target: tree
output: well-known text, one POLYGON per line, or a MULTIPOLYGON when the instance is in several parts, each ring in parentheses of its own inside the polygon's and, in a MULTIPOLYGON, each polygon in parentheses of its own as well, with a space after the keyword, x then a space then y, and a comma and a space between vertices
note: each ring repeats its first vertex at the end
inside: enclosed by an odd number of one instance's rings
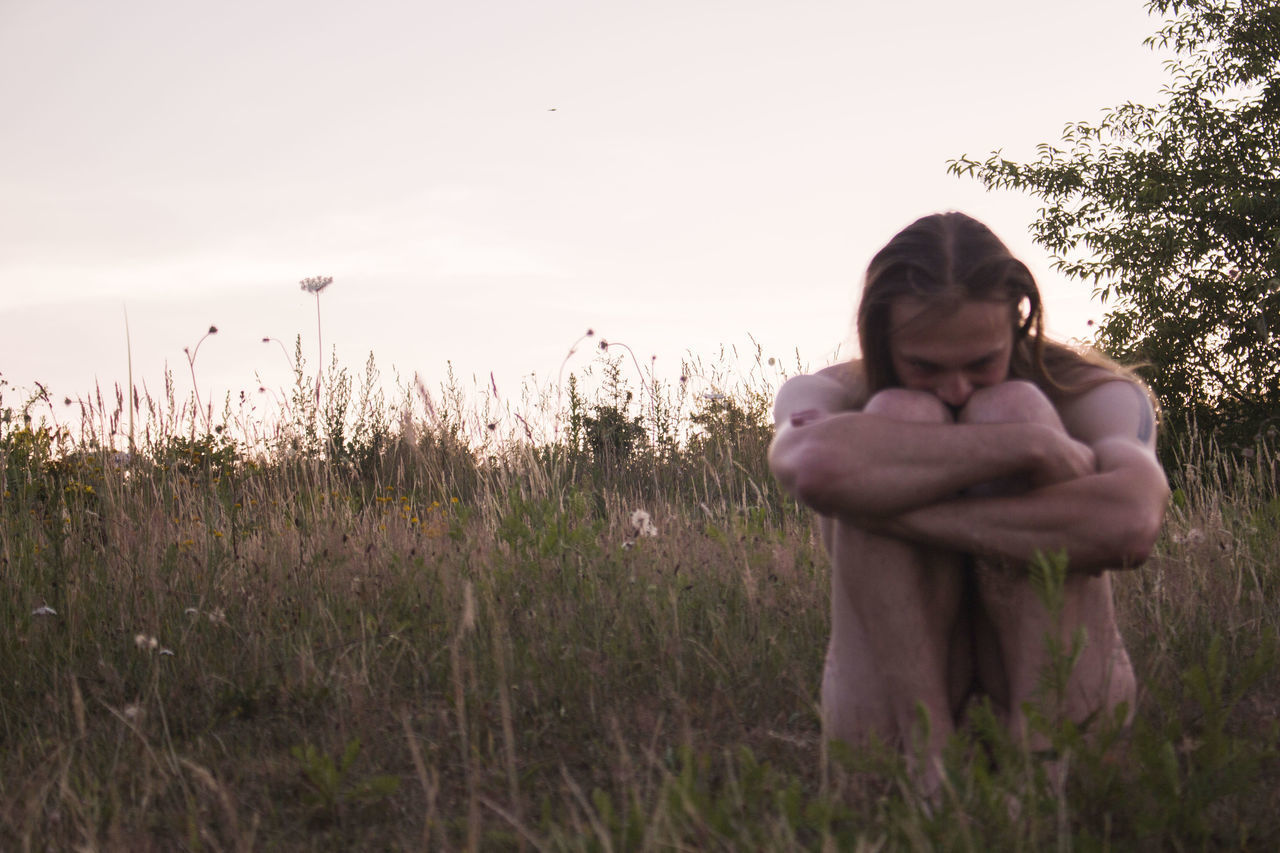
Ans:
POLYGON ((1163 102, 1154 107, 1128 103, 1107 110, 1099 123, 1068 123, 1060 143, 1039 145, 1035 159, 1025 163, 1007 161, 997 149, 982 163, 963 156, 949 163, 950 173, 975 177, 989 189, 1021 190, 1045 202, 1030 234, 1054 256, 1055 268, 1073 278, 1092 282, 1107 311, 1094 343, 1117 359, 1139 363, 1168 415, 1193 414, 1200 423, 1253 431, 1280 416, 1280 5, 1274 0, 1149 0, 1147 10, 1164 18, 1164 26, 1144 44, 1173 51, 1163 102))

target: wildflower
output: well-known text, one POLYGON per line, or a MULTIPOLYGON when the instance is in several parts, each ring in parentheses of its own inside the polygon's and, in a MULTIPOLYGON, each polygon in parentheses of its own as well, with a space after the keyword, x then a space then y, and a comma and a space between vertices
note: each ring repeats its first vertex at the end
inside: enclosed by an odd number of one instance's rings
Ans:
POLYGON ((309 277, 300 281, 301 289, 307 293, 317 294, 330 285, 334 279, 330 276, 318 276, 316 277, 309 277))
POLYGON ((630 519, 633 537, 655 537, 659 534, 656 526, 654 526, 648 513, 642 509, 637 509, 631 515, 630 519))
POLYGON ((123 710, 123 715, 128 722, 135 724, 141 722, 144 716, 144 710, 137 704, 128 704, 123 710))
POLYGON ((184 615, 193 616, 198 616, 199 612, 197 608, 193 607, 189 607, 184 610, 184 615))
POLYGON ((1171 541, 1175 544, 1196 544, 1205 540, 1205 535, 1202 529, 1198 528, 1192 528, 1184 533, 1173 532, 1170 536, 1171 541))
POLYGON ((171 650, 167 648, 161 648, 158 653, 161 656, 174 656, 175 653, 171 650))
POLYGON ((159 645, 157 638, 143 634, 137 634, 134 638, 135 645, 139 650, 149 651, 157 649, 159 645))
POLYGON ((57 616, 56 611, 52 608, 46 605, 41 606, 32 611, 32 616, 57 616))

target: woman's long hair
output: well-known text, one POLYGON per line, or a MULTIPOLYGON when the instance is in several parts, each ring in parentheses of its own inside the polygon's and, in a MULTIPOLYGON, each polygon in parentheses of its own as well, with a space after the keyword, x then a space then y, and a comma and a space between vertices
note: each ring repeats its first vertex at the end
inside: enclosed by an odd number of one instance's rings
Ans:
POLYGON ((1034 382, 1051 400, 1078 393, 1119 377, 1139 382, 1132 372, 1093 350, 1081 351, 1044 337, 1041 293, 1031 273, 985 225, 962 213, 951 212, 924 216, 898 233, 871 260, 857 315, 857 328, 863 356, 862 369, 868 395, 901 384, 890 357, 890 307, 899 297, 913 297, 944 309, 970 300, 1008 303, 1014 339, 1009 376, 1034 382))

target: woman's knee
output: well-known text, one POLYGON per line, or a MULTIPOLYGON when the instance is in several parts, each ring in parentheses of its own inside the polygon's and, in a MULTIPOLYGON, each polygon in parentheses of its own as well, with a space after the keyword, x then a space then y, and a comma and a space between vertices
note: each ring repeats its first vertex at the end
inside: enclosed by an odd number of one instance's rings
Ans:
POLYGON ((1035 422, 1062 428, 1061 420, 1052 402, 1036 385, 1024 380, 1011 380, 975 391, 959 414, 958 420, 963 424, 1035 422))
POLYGON ((898 421, 939 424, 953 422, 954 418, 945 404, 931 393, 900 388, 887 388, 873 395, 864 408, 863 412, 898 421))

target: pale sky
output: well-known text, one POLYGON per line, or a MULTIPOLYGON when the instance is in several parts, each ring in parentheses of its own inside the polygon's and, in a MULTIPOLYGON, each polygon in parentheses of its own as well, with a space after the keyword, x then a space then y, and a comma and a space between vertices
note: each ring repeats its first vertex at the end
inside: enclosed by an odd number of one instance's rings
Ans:
MULTIPOLYGON (((371 350, 384 372, 439 383, 449 360, 467 381, 491 372, 512 397, 523 375, 554 379, 569 347, 587 328, 627 344, 671 379, 687 351, 706 356, 756 339, 768 355, 821 368, 847 337, 865 264, 891 235, 921 214, 958 208, 985 220, 1038 275, 1052 328, 1061 337, 1079 336, 1098 311, 1085 284, 1063 282, 1025 233, 1037 204, 946 175, 946 160, 1000 148, 1017 159, 1058 138, 1066 121, 1098 119, 1104 107, 1128 100, 1154 102, 1165 77, 1160 58, 1140 43, 1159 27, 1142 0, 929 0, 877 4, 848 0, 644 0, 425 0, 194 2, 179 0, 0 0, 0 375, 18 389, 40 380, 57 400, 126 379, 125 310, 130 320, 135 382, 160 387, 166 361, 182 388, 190 387, 184 353, 213 323, 221 331, 200 348, 197 374, 205 399, 291 383, 287 360, 266 335, 291 343, 300 332, 310 367, 316 360, 315 302, 297 283, 317 274, 336 278, 322 297, 325 349, 358 372, 371 350)), ((569 364, 577 370, 593 357, 585 347, 569 364)))

